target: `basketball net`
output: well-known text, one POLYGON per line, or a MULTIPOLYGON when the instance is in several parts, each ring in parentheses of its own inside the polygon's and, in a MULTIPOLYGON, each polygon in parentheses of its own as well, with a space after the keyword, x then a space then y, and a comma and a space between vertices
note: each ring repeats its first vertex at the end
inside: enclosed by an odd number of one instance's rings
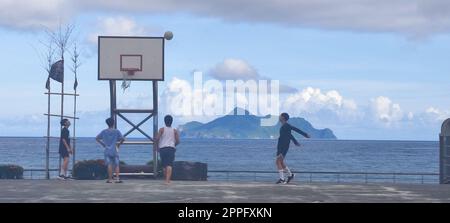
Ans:
POLYGON ((121 86, 124 92, 125 92, 125 90, 129 88, 131 84, 131 77, 134 73, 134 71, 122 71, 123 77, 122 83, 121 86))

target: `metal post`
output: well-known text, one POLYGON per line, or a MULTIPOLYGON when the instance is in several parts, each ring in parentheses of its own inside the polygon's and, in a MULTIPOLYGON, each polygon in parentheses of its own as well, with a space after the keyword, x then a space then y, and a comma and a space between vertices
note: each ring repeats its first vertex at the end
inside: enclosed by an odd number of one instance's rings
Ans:
MULTIPOLYGON (((45 167, 46 172, 45 173, 47 181, 49 179, 50 179, 49 169, 49 165, 50 147, 50 115, 47 115, 47 137, 46 154, 46 160, 45 167)), ((50 114, 50 88, 49 86, 48 93, 48 109, 47 114, 50 114)))
MULTIPOLYGON (((60 114, 61 116, 60 121, 64 120, 63 119, 64 113, 64 75, 62 75, 61 90, 61 114, 60 114)), ((61 156, 57 156, 59 157, 59 172, 61 169, 61 156)), ((62 53, 62 57, 63 63, 64 65, 64 53, 62 53)))
POLYGON ((440 136, 439 134, 440 148, 440 154, 439 161, 440 165, 439 170, 439 180, 440 184, 445 184, 445 177, 444 179, 445 171, 445 165, 444 167, 445 159, 445 141, 444 143, 445 137, 444 137, 441 132, 440 136))
POLYGON ((440 184, 448 184, 449 182, 449 167, 450 161, 449 157, 450 145, 450 119, 446 119, 442 124, 441 129, 441 131, 439 135, 440 143, 440 155, 439 160, 440 166, 439 170, 440 176, 440 184))
POLYGON ((116 84, 115 80, 111 80, 109 81, 110 87, 110 117, 112 117, 113 118, 115 123, 114 122, 114 127, 117 128, 117 119, 115 109, 116 111, 116 84))
MULTIPOLYGON (((156 80, 152 81, 153 87, 153 141, 155 140, 158 130, 158 84, 156 80)), ((158 164, 157 159, 158 153, 156 149, 157 148, 157 144, 155 143, 153 143, 153 165, 154 177, 156 178, 158 175, 158 164)))
POLYGON ((74 92, 74 109, 73 118, 74 116, 73 123, 73 132, 72 143, 73 141, 72 150, 73 151, 72 158, 72 174, 73 176, 73 172, 75 164, 76 144, 76 114, 77 96, 77 91, 75 87, 74 92))

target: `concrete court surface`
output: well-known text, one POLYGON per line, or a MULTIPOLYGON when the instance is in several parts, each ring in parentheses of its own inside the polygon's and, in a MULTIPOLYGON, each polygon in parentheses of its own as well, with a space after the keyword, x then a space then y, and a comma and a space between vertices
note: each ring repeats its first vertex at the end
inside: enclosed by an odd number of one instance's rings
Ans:
POLYGON ((318 203, 322 202, 333 203, 349 202, 364 203, 405 202, 450 202, 450 185, 427 184, 423 185, 417 184, 384 184, 326 183, 304 183, 294 182, 288 185, 277 185, 273 183, 247 182, 185 181, 174 181, 168 187, 158 180, 127 180, 120 184, 108 184, 103 181, 97 181, 71 180, 67 181, 53 180, 0 180, 0 202, 46 202, 81 203, 90 202, 109 203, 124 202, 139 203, 143 202, 184 203, 201 203, 206 202, 217 203, 246 202, 257 203, 279 203, 283 202, 294 203, 301 203, 305 202, 318 203))

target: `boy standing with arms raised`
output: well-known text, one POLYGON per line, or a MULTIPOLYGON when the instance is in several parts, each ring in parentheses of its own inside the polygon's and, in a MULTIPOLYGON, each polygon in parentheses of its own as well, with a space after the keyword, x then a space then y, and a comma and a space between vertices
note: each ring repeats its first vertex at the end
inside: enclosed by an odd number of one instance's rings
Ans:
POLYGON ((278 184, 282 183, 286 184, 290 182, 295 176, 290 170, 285 163, 284 160, 289 149, 290 141, 292 140, 296 146, 300 146, 297 140, 291 135, 291 129, 307 138, 311 138, 308 134, 295 127, 290 125, 287 121, 289 120, 289 115, 286 113, 282 113, 279 118, 281 124, 280 133, 277 146, 276 161, 277 168, 279 172, 280 178, 276 183, 278 184), (284 175, 285 171, 287 174, 287 180, 284 175))

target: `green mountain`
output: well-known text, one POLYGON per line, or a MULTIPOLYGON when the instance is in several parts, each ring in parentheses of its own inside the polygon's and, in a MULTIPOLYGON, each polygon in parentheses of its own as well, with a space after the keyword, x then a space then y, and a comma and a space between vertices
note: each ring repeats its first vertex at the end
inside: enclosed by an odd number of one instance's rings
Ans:
MULTIPOLYGON (((260 120, 264 117, 259 117, 251 114, 245 110, 238 114, 246 114, 244 115, 236 115, 240 108, 235 108, 231 114, 216 119, 207 123, 193 122, 189 122, 178 127, 181 137, 186 138, 211 138, 234 139, 261 139, 278 138, 279 135, 280 123, 274 126, 260 126, 260 120)), ((289 123, 308 133, 312 138, 321 139, 337 139, 331 129, 315 129, 309 122, 302 118, 297 118, 293 117, 289 119, 289 123)), ((293 132, 294 137, 299 138, 304 138, 299 134, 293 132)))

